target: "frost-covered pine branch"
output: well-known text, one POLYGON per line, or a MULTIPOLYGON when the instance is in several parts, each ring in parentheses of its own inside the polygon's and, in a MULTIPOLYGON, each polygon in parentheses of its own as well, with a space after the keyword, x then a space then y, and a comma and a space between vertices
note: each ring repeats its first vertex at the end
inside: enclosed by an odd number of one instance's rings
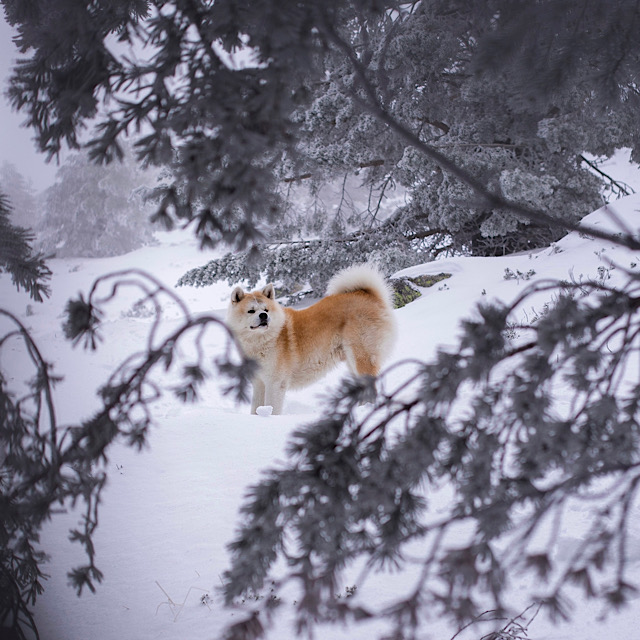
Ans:
POLYGON ((76 424, 62 425, 57 420, 53 392, 57 379, 25 326, 15 315, 0 309, 6 328, 0 339, 0 350, 22 348, 32 369, 25 393, 11 377, 0 374, 0 536, 3 546, 0 556, 0 575, 3 597, 0 603, 0 621, 3 630, 22 640, 38 636, 31 609, 44 588, 46 553, 40 546, 40 530, 60 503, 72 500, 82 511, 82 521, 70 532, 69 539, 81 545, 87 562, 69 569, 69 581, 80 595, 85 588, 94 591, 104 576, 97 564, 94 540, 102 492, 107 480, 107 464, 114 442, 122 442, 139 450, 145 445, 153 422, 152 406, 162 393, 171 392, 180 402, 196 401, 204 381, 213 378, 229 393, 241 400, 246 399, 254 366, 240 354, 234 339, 220 320, 210 316, 193 317, 178 297, 153 277, 140 271, 128 270, 99 277, 87 295, 68 301, 64 335, 76 345, 96 350, 101 342, 101 322, 108 304, 124 288, 136 288, 153 310, 153 318, 147 340, 138 353, 130 354, 112 373, 101 389, 99 406, 93 415, 76 424), (213 359, 207 357, 203 344, 208 331, 217 329, 226 336, 224 350, 213 359), (182 312, 182 320, 166 332, 161 306, 170 300, 182 312), (187 343, 195 354, 186 362, 180 353, 187 343), (178 372, 178 382, 168 379, 174 372, 178 372))
POLYGON ((414 264, 431 260, 440 251, 443 234, 433 233, 431 237, 414 237, 410 231, 402 232, 402 225, 388 219, 387 223, 370 230, 362 231, 339 237, 331 237, 312 240, 293 240, 260 245, 255 252, 230 252, 199 267, 190 270, 179 279, 177 286, 207 286, 224 279, 231 285, 245 280, 251 288, 262 278, 276 283, 281 290, 279 295, 291 295, 303 290, 317 297, 322 295, 331 276, 346 265, 374 261, 383 272, 389 275, 401 269, 414 264))
POLYGON ((295 585, 298 628, 310 628, 319 622, 354 621, 377 618, 391 624, 392 637, 417 637, 432 616, 445 616, 464 625, 489 608, 502 617, 512 608, 507 588, 517 577, 532 576, 530 597, 555 619, 569 617, 569 596, 576 588, 586 597, 600 601, 605 608, 624 606, 636 589, 627 579, 627 548, 640 481, 640 388, 633 378, 638 369, 640 286, 637 276, 632 274, 620 289, 601 282, 580 283, 538 282, 510 306, 479 305, 475 319, 462 323, 463 334, 455 350, 441 350, 431 363, 405 363, 408 373, 397 389, 384 390, 373 407, 364 410, 357 405, 367 390, 359 381, 345 381, 320 420, 296 431, 289 442, 289 464, 267 471, 265 479, 252 487, 242 509, 243 522, 231 546, 232 564, 225 576, 225 594, 229 604, 248 589, 259 590, 267 579, 295 585), (420 571, 409 571, 405 590, 399 590, 383 610, 336 599, 336 588, 354 566, 366 566, 359 592, 366 590, 366 574, 390 567, 409 569, 419 563, 420 571), (510 318, 516 307, 542 292, 555 297, 555 303, 534 323, 520 328, 516 339, 507 338, 510 318), (559 553, 559 530, 568 525, 581 541, 570 553, 559 553), (579 532, 570 516, 570 506, 578 501, 588 513, 579 532))

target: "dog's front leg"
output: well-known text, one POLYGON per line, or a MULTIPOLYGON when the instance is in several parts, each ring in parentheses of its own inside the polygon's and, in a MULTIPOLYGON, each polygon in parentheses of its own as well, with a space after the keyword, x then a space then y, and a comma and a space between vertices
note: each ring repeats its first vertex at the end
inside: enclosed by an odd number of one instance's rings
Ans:
POLYGON ((263 406, 265 403, 265 385, 263 381, 256 377, 253 381, 253 390, 251 408, 251 414, 256 414, 258 406, 263 406))
POLYGON ((273 415, 280 415, 282 412, 286 390, 286 385, 281 382, 266 384, 265 397, 265 404, 273 406, 273 415))

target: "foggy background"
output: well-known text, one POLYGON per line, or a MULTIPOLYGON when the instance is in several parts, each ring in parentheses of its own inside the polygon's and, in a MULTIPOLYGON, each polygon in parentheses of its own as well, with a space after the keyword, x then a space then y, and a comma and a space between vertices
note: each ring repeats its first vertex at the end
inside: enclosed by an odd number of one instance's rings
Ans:
POLYGON ((51 185, 54 181, 57 168, 55 160, 47 164, 43 154, 38 153, 33 131, 20 126, 26 117, 12 110, 6 97, 6 93, 11 67, 18 56, 18 52, 12 40, 16 32, 5 22, 4 11, 0 11, 0 84, 1 88, 0 105, 0 165, 7 161, 11 162, 26 179, 31 182, 36 191, 40 191, 51 185))

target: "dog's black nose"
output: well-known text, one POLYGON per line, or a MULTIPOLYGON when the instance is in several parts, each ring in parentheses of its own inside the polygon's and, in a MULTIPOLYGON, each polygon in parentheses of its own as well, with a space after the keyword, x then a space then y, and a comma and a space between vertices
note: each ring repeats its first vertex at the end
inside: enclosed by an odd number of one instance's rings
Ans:
POLYGON ((260 322, 261 321, 266 321, 268 318, 268 314, 265 312, 261 312, 259 315, 260 322))

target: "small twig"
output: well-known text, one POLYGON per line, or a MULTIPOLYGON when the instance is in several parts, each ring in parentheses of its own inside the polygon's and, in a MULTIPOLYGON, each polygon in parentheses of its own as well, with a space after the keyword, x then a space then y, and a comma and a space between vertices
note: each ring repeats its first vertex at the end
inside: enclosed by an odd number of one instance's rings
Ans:
POLYGON ((167 602, 161 602, 158 606, 156 610, 156 614, 162 605, 168 605, 174 614, 174 608, 177 608, 177 612, 174 616, 174 623, 176 622, 185 605, 188 598, 192 590, 198 590, 208 594, 208 590, 194 586, 190 586, 188 590, 182 603, 175 603, 169 595, 156 579, 155 583, 164 594, 167 598, 167 602))
POLYGON ((482 617, 489 614, 496 614, 495 610, 488 610, 483 612, 477 616, 472 620, 462 627, 452 636, 450 640, 454 640, 458 636, 465 630, 470 627, 480 622, 491 622, 501 620, 505 620, 505 617, 499 617, 481 620, 482 617))
POLYGON ((579 159, 589 166, 592 170, 601 175, 605 180, 609 181, 612 186, 618 189, 621 194, 626 195, 630 195, 635 192, 630 186, 620 182, 616 180, 606 173, 599 168, 597 164, 589 160, 583 155, 579 155, 579 159))

